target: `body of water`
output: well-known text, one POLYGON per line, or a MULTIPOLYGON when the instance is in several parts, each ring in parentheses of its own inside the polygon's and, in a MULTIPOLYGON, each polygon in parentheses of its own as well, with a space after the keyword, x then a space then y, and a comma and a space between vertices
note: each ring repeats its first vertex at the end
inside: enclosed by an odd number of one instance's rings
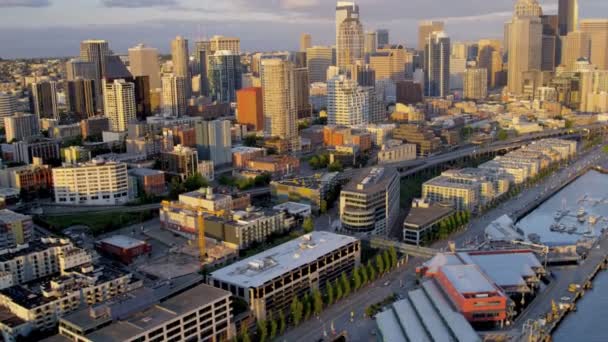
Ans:
POLYGON ((527 235, 536 234, 540 236, 542 242, 550 245, 555 244, 572 244, 582 238, 585 233, 599 235, 603 227, 608 227, 608 175, 595 171, 591 171, 577 179, 541 205, 531 213, 519 221, 518 225, 527 235), (571 233, 550 231, 552 224, 560 224, 568 230, 572 229, 571 233), (582 208, 585 212, 585 222, 579 222, 577 214, 582 208), (555 216, 558 211, 562 211, 567 209, 567 214, 557 221, 555 216), (595 224, 589 223, 589 218, 593 216, 598 220, 595 224))
MULTIPOLYGON (((590 171, 567 186, 541 205, 535 210, 518 222, 518 226, 525 232, 526 236, 530 234, 538 234, 542 242, 550 245, 555 244, 569 244, 576 243, 586 233, 600 234, 602 228, 608 226, 608 175, 595 171, 590 171), (556 223, 569 228, 576 227, 576 232, 571 233, 550 231, 550 227, 556 223), (565 209, 569 213, 556 221, 555 213, 565 209), (585 222, 580 222, 577 215, 581 208, 585 211, 585 222), (589 216, 597 217, 597 222, 593 224, 589 223, 589 216)), ((554 334, 553 339, 558 342, 568 342, 572 341, 591 342, 608 341, 607 327, 608 323, 608 272, 604 271, 598 275, 594 284, 594 289, 588 292, 578 303, 578 310, 568 315, 554 334)))
POLYGON ((608 272, 604 271, 598 275, 593 284, 594 288, 590 291, 578 302, 577 311, 568 315, 553 335, 554 342, 569 342, 573 341, 588 342, 603 342, 608 340, 608 276, 608 272))

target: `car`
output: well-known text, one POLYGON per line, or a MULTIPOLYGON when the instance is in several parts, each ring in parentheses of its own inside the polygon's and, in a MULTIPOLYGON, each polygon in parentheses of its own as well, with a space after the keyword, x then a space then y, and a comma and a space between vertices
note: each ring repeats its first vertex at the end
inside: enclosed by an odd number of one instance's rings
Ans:
POLYGON ((390 281, 386 281, 384 284, 385 287, 390 285, 390 281))

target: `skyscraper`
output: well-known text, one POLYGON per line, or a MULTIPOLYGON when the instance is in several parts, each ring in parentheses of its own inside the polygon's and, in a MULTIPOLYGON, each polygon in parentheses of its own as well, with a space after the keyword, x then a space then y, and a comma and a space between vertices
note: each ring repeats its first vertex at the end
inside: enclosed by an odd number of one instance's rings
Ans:
POLYGON ((377 47, 380 48, 390 44, 389 37, 389 30, 385 29, 379 29, 376 31, 377 41, 377 47))
POLYGON ((562 37, 558 36, 558 31, 559 19, 557 15, 541 15, 542 28, 542 45, 541 68, 542 71, 554 71, 555 69, 561 62, 562 37))
POLYGON ((523 93, 524 73, 541 70, 542 54, 542 24, 540 16, 542 13, 540 6, 536 0, 519 0, 515 7, 515 14, 511 21, 507 26, 509 32, 508 46, 508 89, 510 93, 520 95, 523 93))
POLYGON ((40 132, 39 125, 39 121, 36 115, 25 113, 16 113, 16 114, 3 118, 3 124, 5 128, 6 136, 6 141, 10 142, 14 140, 23 140, 23 139, 38 135, 40 132))
POLYGON ((190 79, 189 67, 189 53, 188 40, 178 35, 171 43, 171 51, 173 67, 173 71, 174 75, 179 76, 185 77, 186 79, 190 79))
POLYGON ((337 65, 341 70, 348 70, 354 66, 356 61, 364 59, 364 35, 363 26, 359 19, 359 8, 356 4, 349 2, 338 2, 336 13, 337 36, 336 39, 337 65))
POLYGON ((66 81, 66 90, 67 96, 66 96, 68 111, 75 114, 82 119, 86 119, 95 115, 97 106, 95 89, 96 91, 95 81, 90 79, 76 78, 78 79, 66 81))
POLYGON ((209 65, 208 76, 210 91, 210 95, 215 101, 228 103, 236 101, 236 91, 242 88, 242 68, 240 60, 240 55, 228 50, 218 50, 215 54, 208 57, 209 65))
POLYGON ((89 62, 93 62, 95 65, 97 76, 97 82, 105 75, 105 59, 110 53, 108 42, 104 40, 86 40, 81 42, 80 47, 80 58, 85 61, 89 62))
POLYGON ((136 119, 135 84, 121 79, 110 82, 103 81, 104 97, 104 114, 108 119, 110 123, 110 129, 115 132, 122 132, 126 131, 129 123, 136 119))
POLYGON ((262 91, 262 87, 253 87, 249 88, 245 88, 237 91, 237 122, 240 124, 244 124, 256 131, 260 131, 264 129, 264 115, 262 91))
POLYGON ((154 48, 148 47, 143 44, 139 44, 134 47, 129 49, 128 51, 130 67, 130 71, 133 76, 149 76, 150 82, 150 87, 153 89, 157 89, 161 87, 160 72, 160 68, 158 58, 158 50, 154 48))
POLYGON ((86 40, 81 42, 80 47, 80 59, 86 62, 92 62, 94 66, 95 77, 94 78, 96 86, 96 94, 98 99, 100 99, 97 104, 100 110, 103 106, 101 101, 103 92, 102 89, 102 84, 101 79, 105 76, 106 68, 105 62, 108 55, 110 55, 110 51, 108 42, 104 40, 86 40))
POLYGON ((417 47, 418 51, 424 51, 426 44, 428 38, 432 32, 439 32, 444 31, 444 22, 440 21, 424 21, 419 23, 418 32, 418 45, 417 47))
POLYGON ((192 71, 200 76, 200 80, 199 89, 200 94, 204 96, 209 96, 208 62, 208 56, 212 54, 210 54, 210 42, 206 41, 197 41, 195 47, 194 53, 196 70, 192 71))
POLYGON ((3 125, 2 117, 10 116, 14 114, 17 110, 17 101, 15 97, 11 94, 0 92, 0 121, 3 125))
POLYGON ((590 59, 591 55, 591 38, 587 32, 576 31, 572 31, 567 34, 564 40, 563 56, 562 63, 564 65, 570 70, 573 70, 574 66, 578 59, 582 57, 585 58, 590 59))
POLYGON ((227 120, 216 120, 212 121, 203 121, 195 123, 196 142, 198 155, 200 160, 212 160, 215 167, 227 165, 232 163, 232 158, 231 149, 232 145, 231 138, 231 123, 227 120))
POLYGON ((54 119, 59 119, 59 114, 57 104, 57 86, 55 81, 42 81, 42 82, 31 83, 31 88, 30 105, 31 111, 37 115, 39 119, 47 118, 54 119))
POLYGON ((183 116, 187 114, 187 106, 186 91, 187 87, 186 80, 183 76, 167 75, 163 76, 161 81, 162 85, 162 94, 161 105, 163 114, 178 117, 183 116))
POLYGON ((424 72, 425 76, 424 86, 425 90, 425 96, 434 97, 444 97, 449 94, 450 84, 450 38, 443 32, 433 32, 428 36, 425 48, 424 72))
POLYGON ((300 50, 298 51, 305 52, 308 48, 312 47, 312 38, 310 34, 306 33, 302 33, 300 37, 300 50))
POLYGON ((608 19, 585 19, 580 21, 580 31, 587 33, 591 40, 591 63, 601 70, 608 70, 608 19))
POLYGON ((295 100, 297 115, 298 119, 309 118, 312 116, 312 108, 310 102, 310 90, 309 71, 307 67, 300 67, 298 68, 294 68, 294 90, 295 100))
POLYGON ((578 29, 578 0, 559 0, 558 5, 558 22, 559 32, 558 32, 560 36, 565 36, 569 33, 578 29))
POLYGON ((383 47, 378 49, 375 53, 370 56, 370 66, 375 72, 375 77, 377 80, 388 79, 395 81, 405 80, 406 76, 406 68, 408 64, 408 53, 402 45, 386 45, 383 47))
POLYGON ((364 44, 364 52, 366 56, 366 59, 371 54, 375 53, 378 47, 377 40, 377 33, 374 31, 369 31, 365 33, 364 44))
POLYGON ((263 92, 265 135, 273 137, 277 137, 288 142, 290 150, 294 151, 300 150, 300 146, 297 127, 297 110, 296 105, 294 67, 291 62, 282 60, 277 58, 265 59, 261 61, 261 80, 263 92))
POLYGON ((480 100, 487 98, 487 78, 488 80, 487 71, 485 68, 474 67, 470 67, 465 70, 464 74, 463 87, 463 95, 465 99, 480 100))
POLYGON ((235 37, 229 37, 218 35, 214 35, 209 41, 209 50, 211 55, 218 51, 225 50, 231 51, 236 54, 240 54, 241 51, 240 46, 240 39, 235 37))
POLYGON ((497 87, 498 74, 503 70, 503 63, 501 49, 501 41, 499 40, 483 39, 478 42, 479 51, 478 49, 477 64, 479 68, 484 68, 487 70, 488 80, 488 87, 493 88, 497 87))
POLYGON ((96 64, 93 62, 86 61, 80 58, 74 58, 66 62, 66 72, 67 80, 70 81, 79 78, 94 80, 96 80, 97 76, 96 68, 97 68, 96 64))
POLYGON ((311 83, 320 82, 324 82, 328 79, 326 77, 328 68, 333 65, 335 58, 335 48, 328 46, 315 46, 306 50, 307 64, 309 71, 309 79, 311 83))
POLYGON ((356 80, 349 79, 344 75, 339 75, 328 80, 327 95, 327 112, 329 125, 341 125, 350 126, 370 124, 370 93, 368 89, 358 85, 356 80))

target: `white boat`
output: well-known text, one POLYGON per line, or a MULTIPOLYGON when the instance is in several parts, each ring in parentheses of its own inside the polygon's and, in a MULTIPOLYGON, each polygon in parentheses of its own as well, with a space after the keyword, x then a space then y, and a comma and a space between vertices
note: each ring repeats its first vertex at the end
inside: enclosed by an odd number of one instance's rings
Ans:
POLYGON ((588 220, 589 224, 594 225, 598 222, 598 217, 593 215, 590 215, 588 218, 588 220))
POLYGON ((574 226, 573 226, 571 227, 567 230, 568 235, 569 234, 575 234, 573 233, 577 232, 578 228, 574 226))
POLYGON ((585 209, 581 207, 578 211, 577 213, 577 217, 579 217, 579 218, 586 215, 586 213, 585 209))

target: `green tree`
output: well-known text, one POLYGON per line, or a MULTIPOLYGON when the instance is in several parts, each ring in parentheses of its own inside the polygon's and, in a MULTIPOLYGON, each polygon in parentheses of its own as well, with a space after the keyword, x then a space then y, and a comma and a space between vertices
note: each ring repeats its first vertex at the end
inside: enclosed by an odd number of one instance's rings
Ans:
POLYGON ((209 187, 209 182, 199 173, 197 173, 192 175, 187 178, 186 179, 183 184, 185 188, 185 190, 189 192, 192 191, 197 190, 203 187, 209 187))
POLYGON ((314 169, 319 169, 320 167, 320 162, 319 157, 315 155, 316 156, 311 157, 309 161, 309 165, 314 169))
POLYGON ((268 329, 267 322, 264 320, 259 320, 257 323, 258 332, 257 333, 258 338, 259 342, 266 342, 268 338, 268 329))
POLYGON ((292 302, 290 306, 292 318, 294 325, 294 326, 298 326, 302 319, 303 315, 303 309, 304 311, 303 305, 298 299, 297 297, 294 297, 292 302))
POLYGON ((327 301, 327 305, 330 306, 334 304, 335 298, 334 288, 330 281, 326 283, 327 301))
POLYGON ((362 285, 367 284, 369 280, 368 271, 366 266, 364 265, 363 264, 360 268, 360 272, 361 276, 362 285))
POLYGON ((501 141, 507 140, 509 137, 508 132, 506 130, 502 129, 500 129, 497 134, 497 139, 501 141))
POLYGON ((270 321, 270 333, 269 337, 271 341, 275 339, 277 337, 278 327, 277 321, 273 319, 271 320, 270 321))
POLYGON ((308 216, 310 217, 305 218, 303 223, 303 227, 304 233, 308 234, 314 231, 314 222, 312 218, 312 217, 308 216))
POLYGON ((384 250, 384 252, 382 254, 384 263, 385 271, 389 271, 391 268, 391 262, 390 255, 388 251, 389 250, 384 250))
POLYGON ((372 282, 376 280, 377 274, 375 267, 372 265, 371 260, 367 262, 369 263, 368 264, 367 266, 369 277, 369 281, 372 282))
POLYGON ((179 177, 173 177, 170 182, 169 187, 169 194, 170 198, 174 199, 178 198, 180 194, 186 193, 186 189, 184 185, 180 180, 179 177))
POLYGON ((286 327, 286 319, 284 314, 282 310, 279 313, 279 334, 282 335, 285 333, 286 327))
POLYGON ((343 292, 343 297, 348 297, 351 291, 351 286, 350 281, 347 276, 345 271, 341 275, 341 280, 343 292))
POLYGON ((335 292, 336 302, 342 299, 344 293, 342 288, 338 279, 337 278, 334 285, 335 289, 335 292))
POLYGON ((328 209, 328 205, 326 200, 321 200, 320 205, 320 211, 322 214, 326 213, 328 209))
POLYGON ((359 290, 360 289, 362 285, 362 281, 360 273, 360 268, 355 268, 353 272, 353 287, 355 291, 359 290))
POLYGON ((252 147, 256 147, 257 145, 257 138, 255 135, 251 134, 252 135, 248 135, 243 138, 243 143, 245 146, 252 147))
POLYGON ((242 342, 251 342, 248 331, 248 327, 246 323, 246 322, 243 321, 241 324, 240 334, 240 338, 242 342))
POLYGON ((304 311, 304 319, 305 321, 309 319, 312 312, 312 308, 310 295, 307 293, 306 293, 303 299, 304 311))
POLYGON ((316 315, 320 315, 323 309, 323 302, 321 294, 319 290, 315 289, 312 293, 313 303, 313 310, 316 315))
POLYGON ((449 235, 449 230, 447 221, 443 220, 442 220, 439 225, 439 235, 440 239, 444 239, 448 237, 449 235))
POLYGON ((395 246, 390 246, 388 250, 389 254, 391 258, 391 268, 393 268, 397 266, 398 258, 396 250, 394 247, 395 246))
POLYGON ((336 161, 332 163, 328 166, 328 171, 331 172, 342 172, 344 169, 342 165, 339 161, 336 161))
POLYGON ((376 264, 377 270, 380 275, 384 273, 385 269, 384 261, 382 255, 380 254, 379 253, 376 257, 376 264))

